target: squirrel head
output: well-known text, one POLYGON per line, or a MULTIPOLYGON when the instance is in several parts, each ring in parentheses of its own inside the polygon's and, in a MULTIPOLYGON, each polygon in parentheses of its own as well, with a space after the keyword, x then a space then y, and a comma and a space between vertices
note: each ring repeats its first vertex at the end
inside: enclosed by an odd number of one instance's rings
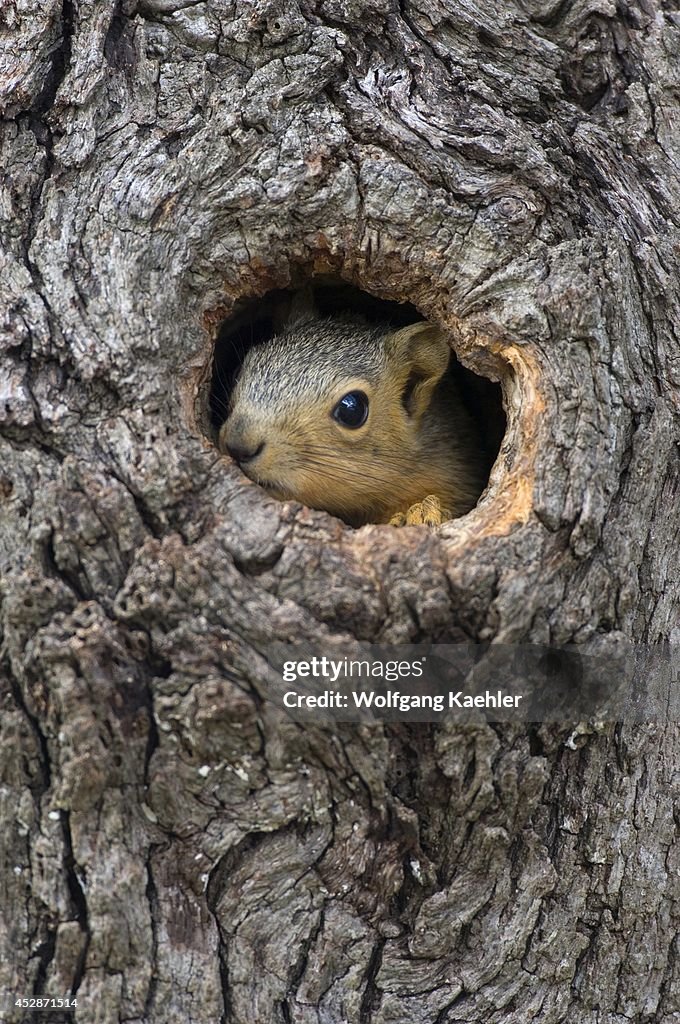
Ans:
POLYGON ((396 330, 372 326, 359 317, 346 316, 321 319, 304 295, 294 303, 288 322, 281 333, 247 351, 230 398, 229 414, 219 433, 219 447, 233 457, 244 473, 278 499, 295 499, 311 507, 328 510, 352 525, 384 521, 403 504, 405 480, 427 453, 422 436, 423 421, 435 390, 450 362, 450 347, 442 331, 425 321, 396 330))

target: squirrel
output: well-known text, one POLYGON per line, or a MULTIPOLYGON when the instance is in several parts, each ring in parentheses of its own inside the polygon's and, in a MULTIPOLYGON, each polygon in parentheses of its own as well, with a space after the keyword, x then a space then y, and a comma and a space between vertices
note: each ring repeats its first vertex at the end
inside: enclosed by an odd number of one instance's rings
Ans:
POLYGON ((487 482, 486 452, 451 371, 451 349, 443 330, 425 321, 395 330, 386 324, 375 325, 354 314, 321 318, 314 305, 310 288, 297 293, 282 331, 247 350, 230 396, 227 418, 219 430, 218 447, 230 455, 246 475, 278 500, 297 500, 313 508, 326 510, 353 526, 375 523, 436 525, 472 510, 487 482))

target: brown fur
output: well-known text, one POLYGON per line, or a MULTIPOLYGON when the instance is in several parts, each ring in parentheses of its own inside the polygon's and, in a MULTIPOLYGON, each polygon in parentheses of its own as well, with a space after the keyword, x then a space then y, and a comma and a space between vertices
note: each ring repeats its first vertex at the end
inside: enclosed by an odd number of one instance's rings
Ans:
POLYGON ((218 434, 221 449, 243 445, 252 450, 265 444, 259 456, 243 463, 243 471, 278 499, 296 499, 311 507, 328 510, 352 525, 388 522, 428 496, 435 495, 452 516, 459 516, 473 508, 485 483, 485 457, 476 429, 461 401, 453 376, 448 370, 451 350, 443 333, 431 324, 421 323, 395 331, 372 327, 358 318, 306 319, 298 309, 285 332, 247 352, 231 398, 229 415, 218 434), (363 390, 369 398, 369 417, 363 426, 352 431, 338 424, 330 415, 337 401, 350 390, 363 390))

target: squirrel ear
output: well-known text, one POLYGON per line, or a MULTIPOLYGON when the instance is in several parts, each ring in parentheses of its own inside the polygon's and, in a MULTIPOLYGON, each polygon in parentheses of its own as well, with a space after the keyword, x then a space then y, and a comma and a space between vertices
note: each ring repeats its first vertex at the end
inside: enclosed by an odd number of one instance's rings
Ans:
POLYGON ((389 335, 386 341, 386 347, 389 355, 401 368, 405 385, 403 401, 407 411, 411 416, 420 417, 428 408, 433 392, 449 365, 451 349, 446 337, 441 329, 424 321, 401 329, 389 335))
POLYGON ((312 286, 308 285, 294 293, 286 321, 286 326, 291 327, 318 318, 319 314, 315 302, 312 286))

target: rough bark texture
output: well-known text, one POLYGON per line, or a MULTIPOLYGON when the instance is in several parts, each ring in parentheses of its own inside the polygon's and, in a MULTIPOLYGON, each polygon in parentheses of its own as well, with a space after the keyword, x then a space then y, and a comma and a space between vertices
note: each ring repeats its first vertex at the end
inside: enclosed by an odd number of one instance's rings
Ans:
MULTIPOLYGON (((672 810, 680 741, 673 725, 566 730, 560 728, 295 725, 258 697, 262 649, 270 637, 300 636, 341 648, 345 640, 564 642, 677 639, 680 531, 678 514, 680 109, 680 18, 673 3, 600 0, 319 0, 140 0, 1 3, 0 467, 2 603, 0 811, 2 821, 0 989, 15 995, 78 993, 78 1021, 328 1024, 669 1023, 678 1020, 678 858, 672 810), (355 532, 325 514, 273 502, 243 478, 207 439, 211 351, 219 324, 239 303, 318 274, 334 275, 382 298, 411 302, 449 329, 463 361, 503 384, 509 428, 487 492, 474 514, 438 532, 371 527, 355 532)), ((6 1004, 3 1020, 33 1020, 6 1004)))

